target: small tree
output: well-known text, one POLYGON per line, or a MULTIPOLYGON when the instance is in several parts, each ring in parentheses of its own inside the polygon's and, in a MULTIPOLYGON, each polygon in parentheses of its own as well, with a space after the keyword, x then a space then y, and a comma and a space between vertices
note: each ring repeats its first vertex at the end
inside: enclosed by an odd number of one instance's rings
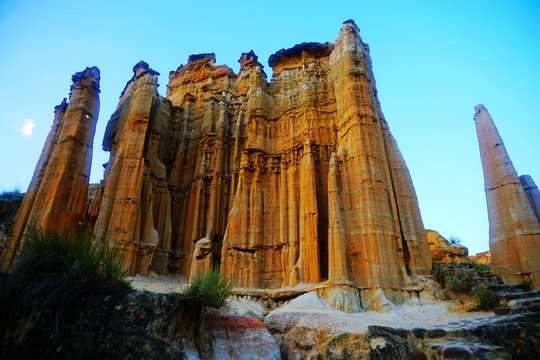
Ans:
POLYGON ((462 239, 454 235, 451 235, 448 240, 449 240, 450 243, 455 244, 461 244, 462 240, 462 239))

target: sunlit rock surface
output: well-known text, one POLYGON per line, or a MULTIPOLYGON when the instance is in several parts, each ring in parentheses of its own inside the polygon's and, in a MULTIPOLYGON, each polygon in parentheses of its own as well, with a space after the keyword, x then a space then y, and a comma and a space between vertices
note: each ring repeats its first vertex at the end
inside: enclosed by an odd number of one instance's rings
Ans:
POLYGON ((490 264, 491 262, 491 253, 488 249, 488 251, 477 253, 477 254, 473 256, 469 256, 470 261, 474 261, 477 262, 481 264, 490 264))
POLYGON ((469 262, 468 250, 465 246, 455 243, 453 243, 444 238, 441 234, 436 231, 432 230, 426 230, 427 237, 432 257, 434 262, 469 262))

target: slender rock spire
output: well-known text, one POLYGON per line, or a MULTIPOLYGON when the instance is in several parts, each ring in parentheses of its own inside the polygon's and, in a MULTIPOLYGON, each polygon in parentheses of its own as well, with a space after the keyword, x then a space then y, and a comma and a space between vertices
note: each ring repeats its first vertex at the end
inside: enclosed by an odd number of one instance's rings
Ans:
POLYGON ((475 120, 485 181, 485 188, 488 210, 490 239, 489 243, 492 256, 492 271, 503 278, 506 283, 518 283, 522 280, 530 278, 534 281, 535 286, 539 286, 540 256, 540 225, 522 184, 510 159, 503 142, 487 109, 482 104, 475 107, 474 121, 475 120))
POLYGON ((55 108, 55 115, 52 127, 46 141, 31 181, 15 220, 14 229, 0 260, 0 267, 5 270, 10 265, 23 242, 28 226, 35 226, 40 230, 73 230, 82 222, 86 220, 87 197, 91 163, 93 142, 99 110, 99 89, 100 73, 98 67, 91 67, 73 75, 69 103, 64 99, 60 105, 55 108))

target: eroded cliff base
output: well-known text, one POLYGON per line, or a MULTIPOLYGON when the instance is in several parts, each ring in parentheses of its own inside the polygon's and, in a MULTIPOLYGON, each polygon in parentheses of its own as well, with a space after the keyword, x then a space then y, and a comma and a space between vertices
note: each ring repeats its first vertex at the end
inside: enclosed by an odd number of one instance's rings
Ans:
MULTIPOLYGON (((397 306, 384 313, 370 312, 348 313, 335 310, 314 291, 306 293, 270 311, 261 301, 238 296, 231 298, 228 311, 211 314, 210 325, 202 343, 194 344, 181 335, 172 333, 171 328, 174 324, 174 304, 180 295, 176 293, 163 294, 144 291, 133 291, 122 297, 107 297, 94 302, 90 299, 81 302, 81 312, 57 328, 54 318, 46 314, 38 320, 18 323, 0 340, 0 354, 6 359, 47 358, 69 359, 74 358, 84 359, 105 358, 110 359, 159 358, 182 359, 378 359, 537 359, 540 352, 540 327, 538 310, 501 316, 491 312, 462 313, 448 310, 449 302, 434 302, 422 304, 397 306)), ((157 283, 165 281, 158 276, 151 281, 157 283)))

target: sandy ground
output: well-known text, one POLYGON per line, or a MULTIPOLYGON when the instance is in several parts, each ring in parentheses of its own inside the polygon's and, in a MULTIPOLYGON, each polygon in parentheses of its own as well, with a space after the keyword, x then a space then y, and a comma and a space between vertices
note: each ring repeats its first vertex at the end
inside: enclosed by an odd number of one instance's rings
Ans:
MULTIPOLYGON (((298 326, 314 327, 314 325, 327 327, 333 332, 352 331, 350 332, 364 331, 371 325, 389 326, 396 328, 449 328, 476 326, 492 321, 494 314, 490 312, 477 312, 465 313, 450 311, 452 304, 448 302, 427 303, 420 305, 399 305, 387 312, 383 313, 368 311, 357 313, 347 313, 334 310, 323 300, 314 293, 307 293, 295 299, 281 307, 273 310, 266 316, 265 323, 278 322, 294 322, 298 326)), ((187 279, 181 276, 175 275, 162 276, 153 274, 147 278, 139 275, 128 278, 133 288, 142 291, 147 291, 163 293, 180 292, 187 284, 187 279)), ((244 315, 262 319, 266 310, 260 303, 240 298, 230 300, 229 310, 240 315, 244 315)))
POLYGON ((147 277, 139 275, 132 276, 127 278, 133 288, 140 291, 146 291, 160 293, 165 293, 182 292, 182 290, 187 284, 187 280, 185 277, 178 275, 158 275, 152 272, 151 275, 147 277))

